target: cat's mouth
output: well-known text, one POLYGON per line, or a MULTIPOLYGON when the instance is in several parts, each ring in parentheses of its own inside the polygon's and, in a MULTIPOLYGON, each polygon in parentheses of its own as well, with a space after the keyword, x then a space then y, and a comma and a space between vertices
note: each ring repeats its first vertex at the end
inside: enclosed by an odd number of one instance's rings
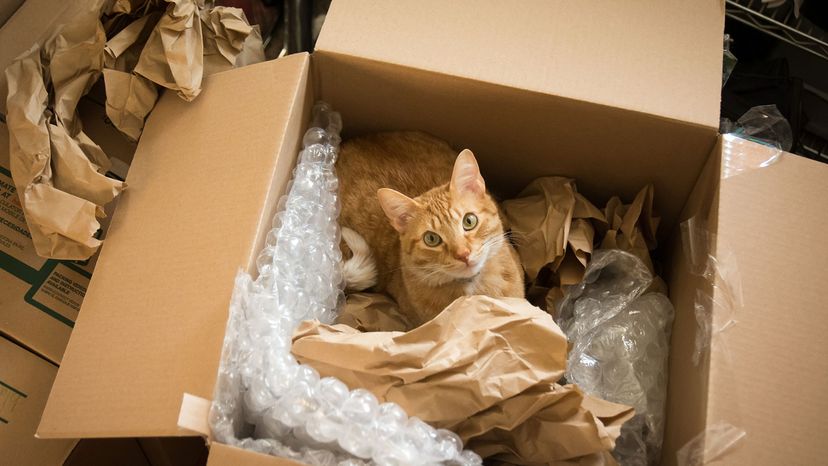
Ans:
POLYGON ((482 268, 483 260, 476 260, 478 261, 471 260, 470 262, 457 264, 451 271, 451 275, 453 275, 456 279, 461 280, 466 280, 474 277, 480 274, 482 268))

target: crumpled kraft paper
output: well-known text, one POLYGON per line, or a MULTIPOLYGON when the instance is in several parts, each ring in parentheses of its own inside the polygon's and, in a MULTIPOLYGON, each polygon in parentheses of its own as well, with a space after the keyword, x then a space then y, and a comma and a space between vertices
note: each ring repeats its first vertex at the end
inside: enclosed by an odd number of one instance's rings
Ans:
POLYGON ((203 77, 214 73, 265 60, 261 35, 257 26, 250 26, 242 9, 227 7, 204 8, 203 2, 195 0, 169 0, 165 11, 146 11, 152 7, 148 4, 140 5, 128 2, 116 3, 111 10, 112 13, 143 12, 140 17, 123 28, 107 42, 105 78, 107 98, 107 114, 115 126, 134 140, 140 136, 145 118, 153 107, 158 95, 156 85, 175 90, 184 100, 191 101, 200 93, 203 77))
POLYGON ((105 153, 83 133, 76 109, 79 101, 103 73, 106 92, 106 114, 117 128, 134 140, 140 136, 145 119, 158 98, 157 83, 175 90, 189 101, 200 92, 205 48, 217 52, 208 59, 215 71, 265 60, 258 28, 249 26, 241 9, 223 7, 203 10, 203 4, 194 0, 170 0, 166 13, 160 10, 161 0, 118 0, 107 3, 106 14, 116 14, 106 20, 112 36, 107 42, 100 16, 103 0, 95 0, 61 25, 41 46, 35 46, 5 70, 9 86, 7 120, 10 136, 11 169, 37 252, 41 256, 59 259, 84 260, 94 254, 101 242, 94 237, 100 226, 95 216, 103 218, 103 207, 125 188, 126 184, 103 176, 111 164, 105 153))
POLYGON ((347 295, 345 304, 339 312, 335 323, 347 325, 361 332, 400 331, 404 332, 412 327, 411 323, 398 310, 398 305, 388 295, 375 293, 353 293, 347 295))
POLYGON ((200 15, 203 23, 204 45, 204 74, 208 75, 233 68, 264 61, 264 48, 259 27, 249 25, 243 10, 237 8, 223 7, 216 7, 210 10, 201 10, 200 15))
POLYGON ((652 185, 648 185, 639 192, 631 204, 625 206, 618 197, 614 197, 609 200, 604 212, 607 220, 607 231, 603 232, 603 239, 599 248, 606 249, 620 249, 638 256, 653 272, 653 266, 649 251, 657 248, 656 233, 660 218, 654 216, 653 205, 654 189, 652 185))
POLYGON ((245 64, 264 60, 261 36, 257 27, 250 26, 241 8, 219 7, 205 9, 202 0, 167 0, 169 5, 149 37, 134 72, 164 87, 175 90, 184 100, 191 101, 200 93, 202 79, 206 71, 216 72, 236 66, 238 56, 246 49, 250 47, 245 64))
POLYGON ((191 101, 200 93, 203 74, 203 50, 202 23, 198 14, 199 7, 204 3, 193 0, 169 0, 169 5, 147 40, 134 71, 159 85, 176 91, 180 97, 187 101, 191 101))
POLYGON ((603 455, 613 448, 621 425, 634 414, 628 407, 590 398, 573 386, 561 386, 556 383, 565 372, 567 339, 548 314, 521 299, 472 296, 458 299, 432 320, 409 332, 361 332, 346 325, 328 326, 312 321, 302 323, 293 336, 293 352, 299 361, 312 366, 324 376, 335 376, 352 388, 364 388, 375 394, 380 400, 398 403, 409 413, 435 426, 454 430, 469 445, 484 456, 517 464, 562 464, 603 455))
POLYGON ((617 196, 610 199, 602 212, 577 192, 574 180, 561 177, 543 177, 532 181, 516 198, 503 203, 504 213, 511 227, 517 250, 530 281, 526 299, 554 314, 554 305, 563 295, 562 288, 580 282, 595 247, 602 249, 619 249, 632 253, 641 258, 652 272, 653 266, 649 251, 656 247, 656 233, 659 221, 653 212, 654 186, 648 185, 639 192, 631 204, 625 205, 617 196))
POLYGON ((77 13, 77 17, 58 28, 41 46, 36 45, 5 70, 9 87, 6 121, 10 135, 10 162, 12 174, 37 253, 45 257, 76 260, 88 259, 99 247, 100 241, 94 237, 100 226, 96 217, 103 217, 103 207, 125 188, 125 183, 103 176, 109 166, 109 160, 100 148, 83 133, 76 112, 77 103, 99 77, 103 63, 104 34, 95 7, 77 13))
POLYGON ((108 41, 105 48, 105 68, 103 72, 106 94, 106 115, 119 130, 134 140, 138 139, 142 131, 145 119, 157 101, 158 95, 156 85, 145 77, 131 72, 136 66, 146 39, 159 20, 160 12, 155 12, 142 17, 131 23, 108 41))
POLYGON ((585 267, 587 259, 592 250, 592 245, 585 240, 594 235, 591 224, 587 222, 580 222, 575 225, 576 230, 572 236, 572 219, 591 219, 606 223, 604 214, 576 191, 575 180, 559 177, 542 177, 534 180, 514 199, 503 202, 503 210, 516 240, 518 253, 530 281, 535 279, 542 268, 550 264, 553 271, 562 263, 569 243, 574 242, 577 260, 585 267))

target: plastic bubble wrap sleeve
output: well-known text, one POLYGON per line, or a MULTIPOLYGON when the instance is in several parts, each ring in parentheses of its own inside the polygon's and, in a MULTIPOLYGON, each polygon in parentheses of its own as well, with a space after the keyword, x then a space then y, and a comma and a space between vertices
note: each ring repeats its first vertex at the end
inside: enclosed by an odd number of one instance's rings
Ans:
POLYGON ((636 415, 623 426, 613 454, 622 466, 654 464, 659 459, 664 427, 670 330, 675 310, 666 295, 659 293, 645 293, 654 279, 644 263, 634 255, 618 250, 598 250, 587 268, 582 282, 569 288, 559 306, 558 322, 572 344, 565 377, 568 382, 577 384, 587 393, 614 402, 633 406, 636 415))
POLYGON ((345 384, 334 378, 321 378, 312 367, 299 364, 290 352, 291 336, 298 323, 309 318, 331 323, 343 301, 339 226, 338 182, 334 168, 339 146, 340 116, 324 104, 316 104, 312 127, 306 132, 293 179, 280 203, 264 248, 257 259, 258 279, 240 271, 236 279, 210 420, 213 436, 220 442, 316 465, 396 465, 439 464, 476 465, 482 462, 474 452, 464 451, 459 437, 450 431, 435 429, 416 418, 408 416, 397 404, 379 402, 366 390, 349 390, 345 384))

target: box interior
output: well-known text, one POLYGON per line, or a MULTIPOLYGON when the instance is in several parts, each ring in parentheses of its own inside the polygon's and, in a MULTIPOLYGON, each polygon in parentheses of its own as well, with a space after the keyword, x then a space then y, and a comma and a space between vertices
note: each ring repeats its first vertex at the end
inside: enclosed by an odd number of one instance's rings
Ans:
POLYGON ((628 203, 645 184, 654 183, 656 212, 663 217, 658 231, 660 247, 652 254, 661 267, 660 274, 670 285, 670 298, 677 310, 671 342, 669 394, 662 464, 675 464, 675 451, 705 428, 707 372, 694 366, 691 359, 697 326, 693 310, 695 290, 709 288, 710 284, 690 273, 683 255, 679 223, 691 217, 703 218, 712 233, 716 231, 716 207, 722 143, 715 129, 646 114, 458 77, 326 52, 316 52, 303 121, 309 120, 309 107, 315 99, 326 101, 343 116, 343 139, 373 132, 411 129, 422 130, 448 140, 456 149, 471 148, 477 157, 488 186, 501 200, 512 197, 534 178, 551 175, 574 177, 580 192, 600 207, 613 195, 620 195, 628 203))
MULTIPOLYGON (((653 254, 661 267, 660 275, 670 284, 670 297, 677 310, 671 342, 670 373, 666 428, 662 464, 675 464, 675 451, 705 428, 706 372, 694 367, 691 359, 697 326, 693 312, 695 289, 711 286, 688 272, 683 255, 679 222, 694 216, 703 217, 715 233, 715 207, 721 148, 717 130, 646 114, 458 77, 326 52, 318 52, 313 55, 312 74, 302 119, 306 130, 312 103, 322 99, 343 115, 343 139, 380 131, 415 129, 425 131, 449 141, 456 149, 471 148, 476 155, 489 188, 501 200, 514 196, 535 177, 551 175, 574 177, 580 192, 600 207, 613 195, 620 195, 628 203, 647 182, 655 184, 655 207, 663 222, 659 227, 659 247, 653 254)), ((291 156, 299 152, 299 139, 296 143, 291 156)))

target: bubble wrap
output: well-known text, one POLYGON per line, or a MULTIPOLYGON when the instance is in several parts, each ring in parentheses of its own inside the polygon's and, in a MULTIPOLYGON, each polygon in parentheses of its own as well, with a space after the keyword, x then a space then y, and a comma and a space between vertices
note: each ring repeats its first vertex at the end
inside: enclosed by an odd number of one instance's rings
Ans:
POLYGON ((478 465, 483 463, 475 453, 463 450, 460 438, 452 432, 434 428, 414 417, 409 417, 397 404, 380 402, 366 390, 350 390, 339 380, 331 377, 321 378, 313 368, 298 363, 290 353, 291 335, 300 321, 310 319, 331 323, 343 301, 339 226, 338 182, 334 168, 340 140, 341 119, 325 104, 316 104, 312 129, 306 132, 293 179, 280 203, 264 248, 257 258, 258 276, 256 280, 241 271, 236 278, 210 420, 213 437, 220 442, 316 465, 426 465, 439 464, 478 465))
POLYGON ((583 281, 569 289, 560 304, 558 322, 572 344, 565 377, 568 382, 577 384, 587 393, 611 401, 634 407, 636 415, 623 426, 613 454, 622 466, 655 464, 659 460, 664 425, 667 378, 667 359, 669 352, 669 337, 674 311, 669 299, 661 293, 644 293, 652 281, 652 276, 641 260, 631 254, 618 250, 601 250, 596 252, 586 270, 583 281))

